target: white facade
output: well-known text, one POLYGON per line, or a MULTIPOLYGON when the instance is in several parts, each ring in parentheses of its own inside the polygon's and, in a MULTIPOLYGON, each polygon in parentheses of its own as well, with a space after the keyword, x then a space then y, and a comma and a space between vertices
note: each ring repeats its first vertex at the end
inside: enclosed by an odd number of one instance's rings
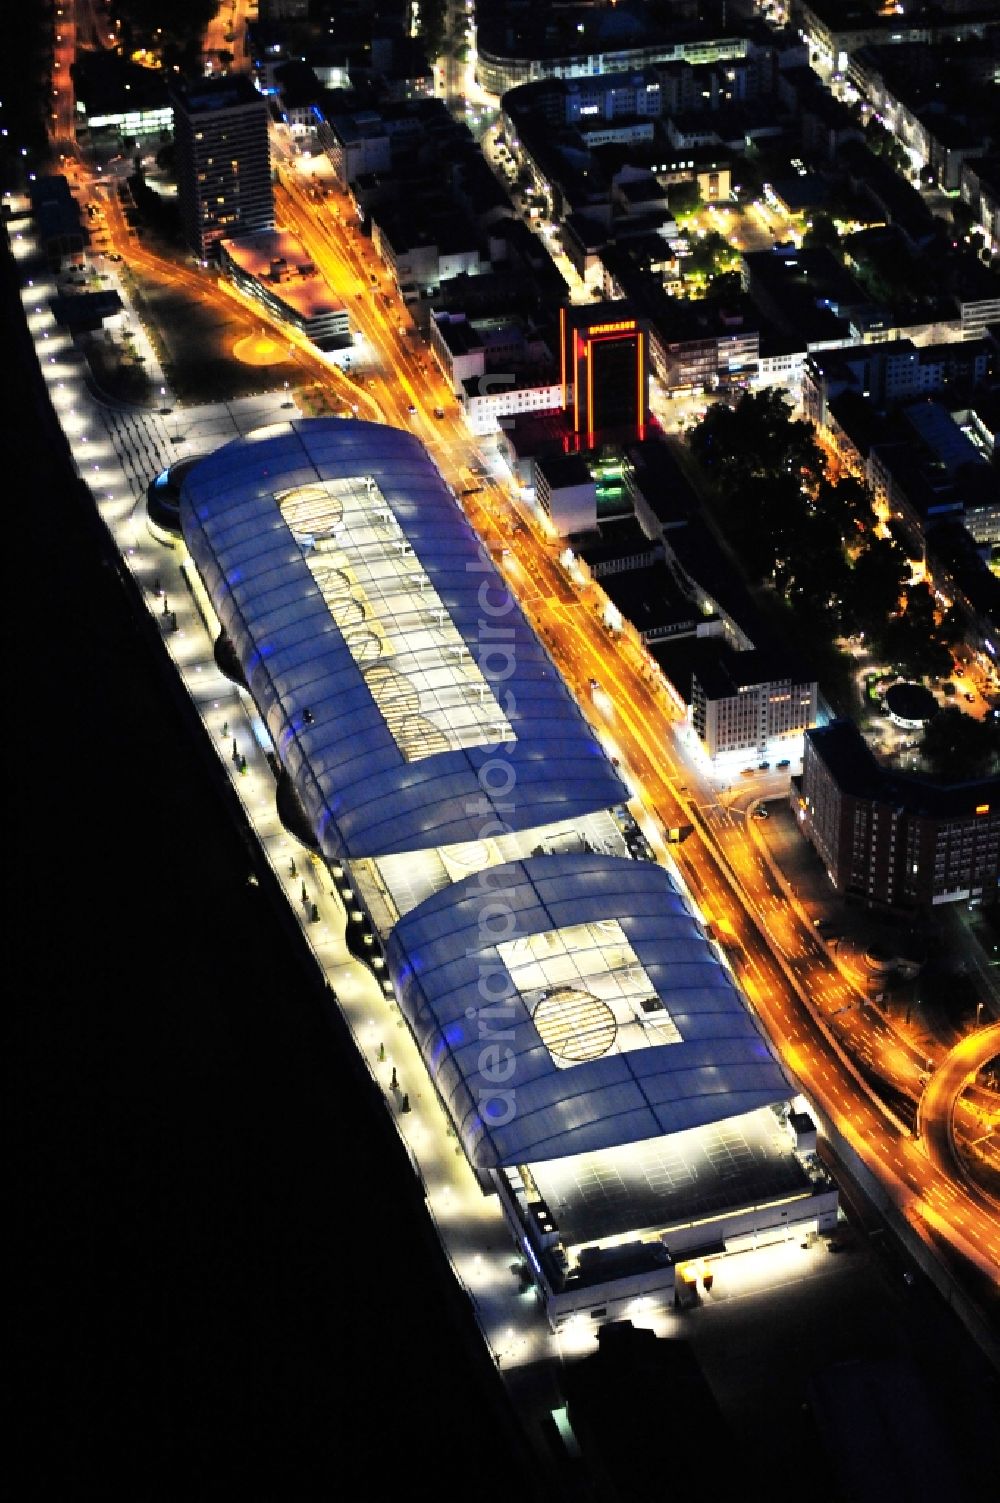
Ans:
MULTIPOLYGON (((173 124, 173 106, 167 105, 161 107, 134 111, 123 110, 104 115, 94 115, 87 117, 86 123, 91 130, 115 128, 125 137, 136 137, 169 131, 173 124)), ((77 101, 77 109, 81 114, 85 113, 83 104, 77 101)))
POLYGON ((988 325, 1000 322, 1000 295, 963 301, 960 305, 962 335, 963 339, 981 338, 986 334, 988 325))
POLYGON ((596 484, 593 479, 586 481, 582 479, 569 483, 560 483, 547 473, 545 461, 535 461, 533 468, 536 501, 561 537, 592 530, 596 525, 596 484))
POLYGON ((442 251, 436 241, 394 245, 390 230, 373 217, 372 222, 372 241, 380 257, 390 270, 397 285, 428 291, 443 282, 461 274, 478 274, 483 268, 479 247, 473 243, 466 247, 442 251))
POLYGON ((804 344, 800 350, 770 355, 761 355, 758 360, 757 372, 754 378, 754 385, 763 386, 787 386, 799 381, 804 369, 806 352, 804 344))
POLYGON ((500 374, 483 374, 477 383, 482 389, 470 394, 465 392, 462 402, 471 431, 478 436, 488 435, 503 426, 503 419, 529 412, 559 410, 562 404, 562 389, 560 383, 531 386, 512 384, 517 378, 500 374))
POLYGON ((635 116, 658 117, 662 114, 661 85, 654 71, 599 76, 595 78, 575 78, 565 84, 565 116, 567 123, 586 123, 593 119, 612 120, 618 117, 631 117, 635 116))
POLYGON ((321 122, 318 126, 319 140, 330 162, 339 183, 345 187, 364 175, 389 171, 391 164, 391 151, 390 138, 380 117, 373 113, 321 122))
POLYGON ((696 677, 692 689, 692 722, 707 755, 712 759, 730 753, 763 754, 776 743, 790 741, 800 748, 803 732, 816 723, 818 688, 816 682, 798 684, 786 679, 742 686, 730 695, 714 697, 704 689, 696 677))

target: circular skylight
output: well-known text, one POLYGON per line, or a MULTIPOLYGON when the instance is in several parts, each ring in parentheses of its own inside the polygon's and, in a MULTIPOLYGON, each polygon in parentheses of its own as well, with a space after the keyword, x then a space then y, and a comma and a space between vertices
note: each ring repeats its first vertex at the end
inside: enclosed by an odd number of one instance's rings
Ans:
POLYGON ((608 1005, 588 992, 572 987, 561 987, 545 995, 534 1009, 533 1020, 540 1036, 552 1055, 569 1062, 576 1063, 598 1058, 608 1052, 615 1040, 617 1029, 614 1013, 608 1005))

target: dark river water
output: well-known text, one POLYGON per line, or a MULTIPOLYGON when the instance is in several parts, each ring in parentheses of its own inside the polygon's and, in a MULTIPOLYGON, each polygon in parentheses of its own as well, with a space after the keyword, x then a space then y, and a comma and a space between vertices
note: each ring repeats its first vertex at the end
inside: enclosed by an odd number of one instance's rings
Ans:
POLYGON ((406 1161, 346 1042, 326 1018, 321 995, 271 900, 266 880, 248 885, 254 858, 199 746, 197 726, 175 695, 104 548, 88 499, 76 486, 19 317, 11 265, 3 256, 5 363, 16 379, 4 412, 8 799, 7 803, 8 1149, 13 1162, 14 1342, 6 1361, 16 1409, 17 1497, 272 1498, 457 1495, 530 1496, 497 1379, 426 1220, 406 1161))

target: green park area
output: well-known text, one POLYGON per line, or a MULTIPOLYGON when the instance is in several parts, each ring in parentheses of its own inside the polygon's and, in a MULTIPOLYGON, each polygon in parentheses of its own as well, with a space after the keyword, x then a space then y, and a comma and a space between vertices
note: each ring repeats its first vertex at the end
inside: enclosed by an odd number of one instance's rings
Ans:
MULTIPOLYGON (((840 713, 852 713, 854 702, 853 659, 845 649, 852 642, 882 671, 866 678, 865 695, 871 706, 879 699, 888 675, 944 686, 952 679, 955 649, 964 637, 964 622, 957 608, 941 609, 928 583, 915 579, 907 553, 880 525, 865 485, 850 475, 832 481, 810 423, 795 419, 779 392, 746 393, 734 407, 714 404, 688 436, 689 449, 699 469, 714 520, 762 603, 811 657, 824 691, 840 713)), ((941 710, 924 732, 921 752, 931 768, 972 777, 1000 767, 1000 731, 992 720, 977 720, 954 705, 941 710)))

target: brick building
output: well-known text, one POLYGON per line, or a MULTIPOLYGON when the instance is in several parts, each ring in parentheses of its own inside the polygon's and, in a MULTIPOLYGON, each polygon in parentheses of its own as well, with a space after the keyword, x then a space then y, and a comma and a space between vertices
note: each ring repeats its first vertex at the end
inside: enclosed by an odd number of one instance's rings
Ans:
POLYGON ((947 786, 914 776, 895 773, 878 763, 852 721, 843 720, 806 732, 802 777, 793 786, 793 804, 804 830, 820 856, 836 890, 871 907, 912 911, 963 900, 996 901, 1000 868, 1000 777, 947 786))

